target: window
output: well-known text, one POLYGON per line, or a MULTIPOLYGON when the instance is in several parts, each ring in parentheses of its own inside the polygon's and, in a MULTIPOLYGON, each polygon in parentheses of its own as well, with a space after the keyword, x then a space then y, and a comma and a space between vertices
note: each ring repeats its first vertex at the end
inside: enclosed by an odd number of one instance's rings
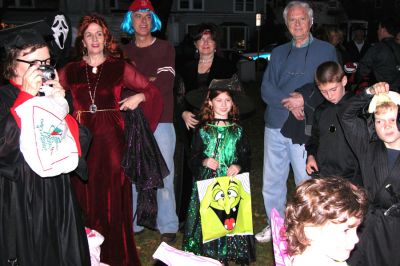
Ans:
POLYGON ((178 9, 189 9, 190 3, 189 4, 190 0, 182 0, 178 2, 178 9))
POLYGON ((178 10, 190 10, 199 11, 204 10, 204 0, 178 0, 178 10))
POLYGON ((34 0, 3 0, 5 6, 10 7, 23 8, 30 7, 34 7, 34 0))
POLYGON ((203 0, 194 0, 192 1, 193 9, 199 10, 202 10, 203 8, 203 0))
POLYGON ((244 50, 246 49, 247 31, 247 26, 224 26, 222 29, 222 33, 221 48, 224 49, 229 49, 244 50))
POLYGON ((113 9, 117 9, 118 7, 118 1, 116 0, 110 0, 110 8, 113 9))
POLYGON ((237 12, 255 12, 255 0, 235 0, 234 3, 234 11, 237 12))

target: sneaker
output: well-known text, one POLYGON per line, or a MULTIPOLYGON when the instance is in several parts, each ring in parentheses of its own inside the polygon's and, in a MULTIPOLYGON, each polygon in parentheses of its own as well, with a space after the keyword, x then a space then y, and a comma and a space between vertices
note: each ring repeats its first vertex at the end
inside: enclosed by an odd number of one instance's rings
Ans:
POLYGON ((255 237, 258 242, 262 243, 266 243, 271 241, 271 229, 269 225, 265 227, 261 232, 256 234, 255 237))

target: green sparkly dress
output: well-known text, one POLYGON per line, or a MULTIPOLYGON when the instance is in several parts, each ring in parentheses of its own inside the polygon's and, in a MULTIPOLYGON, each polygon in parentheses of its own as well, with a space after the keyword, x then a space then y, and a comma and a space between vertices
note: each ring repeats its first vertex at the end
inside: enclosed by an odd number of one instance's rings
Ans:
MULTIPOLYGON (((248 172, 250 167, 250 147, 241 127, 234 123, 229 123, 225 126, 218 126, 209 124, 201 127, 195 133, 192 144, 192 154, 191 163, 195 181, 208 179, 214 176, 225 176, 230 165, 235 164, 241 166, 241 172, 248 172), (202 166, 203 159, 214 157, 218 161, 220 165, 215 174, 211 169, 202 166), (220 139, 217 146, 217 140, 218 134, 220 139)), ((187 217, 183 242, 183 250, 199 255, 210 257, 223 262, 233 261, 239 264, 248 264, 255 260, 255 241, 253 235, 244 235, 226 236, 204 243, 202 241, 202 233, 199 209, 200 205, 196 183, 194 183, 191 196, 187 217)))

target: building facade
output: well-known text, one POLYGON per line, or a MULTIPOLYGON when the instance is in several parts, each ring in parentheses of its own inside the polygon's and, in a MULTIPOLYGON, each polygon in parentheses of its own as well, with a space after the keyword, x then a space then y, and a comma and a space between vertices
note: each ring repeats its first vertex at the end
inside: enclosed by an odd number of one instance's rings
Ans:
MULTIPOLYGON (((221 48, 226 49, 246 49, 250 36, 256 31, 255 22, 257 12, 265 14, 265 7, 268 0, 173 0, 167 24, 167 37, 172 43, 176 45, 183 40, 184 36, 194 30, 196 25, 202 22, 212 22, 219 26, 221 30, 221 48)), ((72 27, 76 27, 81 16, 88 13, 95 12, 103 15, 106 19, 112 32, 117 36, 121 34, 119 27, 123 17, 132 0, 61 0, 57 1, 51 0, 0 0, 1 11, 0 14, 0 19, 4 22, 17 25, 39 20, 44 18, 55 12, 61 11, 69 17, 72 27)))
MULTIPOLYGON (((157 9, 162 1, 170 3, 171 10, 162 10, 166 18, 166 38, 177 46, 186 36, 196 30, 195 25, 204 22, 212 22, 219 26, 221 33, 220 48, 226 50, 247 50, 250 46, 254 48, 257 34, 256 19, 256 13, 261 13, 263 22, 268 18, 273 18, 275 24, 283 24, 282 11, 288 0, 152 0, 157 9)), ((17 25, 42 19, 55 12, 62 11, 69 17, 72 27, 76 27, 81 16, 88 13, 97 12, 105 17, 113 34, 117 37, 122 34, 119 27, 123 17, 132 0, 0 0, 0 21, 17 25)), ((315 11, 314 20, 315 24, 338 24, 343 23, 350 19, 362 19, 370 21, 383 16, 399 14, 400 10, 400 0, 354 0, 350 1, 342 0, 311 0, 310 3, 315 11)), ((268 28, 264 28, 260 35, 269 34, 268 28)))

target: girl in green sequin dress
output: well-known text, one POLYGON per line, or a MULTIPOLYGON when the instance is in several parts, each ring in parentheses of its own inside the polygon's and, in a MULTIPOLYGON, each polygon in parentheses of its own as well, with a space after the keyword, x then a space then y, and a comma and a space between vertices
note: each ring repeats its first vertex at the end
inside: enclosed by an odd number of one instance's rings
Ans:
MULTIPOLYGON (((208 179, 219 176, 232 176, 242 172, 248 172, 250 167, 250 147, 246 137, 241 126, 237 124, 238 110, 237 106, 233 100, 233 92, 228 90, 211 89, 208 93, 208 97, 204 102, 200 112, 201 122, 194 135, 192 146, 192 153, 191 164, 195 181, 208 179)), ((255 261, 255 243, 253 235, 244 235, 226 236, 204 243, 202 239, 202 233, 199 209, 200 205, 197 186, 194 182, 189 206, 183 242, 183 250, 199 255, 210 257, 218 260, 227 265, 230 260, 243 265, 255 261)))

